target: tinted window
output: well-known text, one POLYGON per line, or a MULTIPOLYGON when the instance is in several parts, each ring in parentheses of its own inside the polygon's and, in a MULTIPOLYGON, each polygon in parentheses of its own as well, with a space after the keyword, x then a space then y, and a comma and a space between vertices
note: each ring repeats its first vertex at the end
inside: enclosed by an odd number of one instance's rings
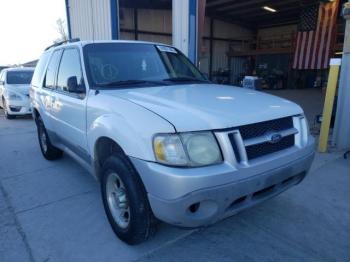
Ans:
POLYGON ((79 85, 82 85, 82 74, 80 60, 79 51, 76 49, 66 49, 63 54, 60 65, 58 73, 57 84, 57 89, 63 91, 68 91, 67 82, 68 78, 72 77, 76 77, 79 85))
POLYGON ((55 83, 56 71, 60 58, 61 52, 61 50, 57 50, 59 51, 56 51, 52 54, 51 59, 48 65, 46 73, 44 87, 49 88, 53 88, 55 87, 55 83))
POLYGON ((32 85, 38 87, 40 87, 42 83, 41 80, 42 82, 45 67, 47 63, 49 57, 49 53, 45 52, 47 53, 42 54, 38 63, 35 69, 32 80, 32 85))
POLYGON ((120 81, 136 80, 159 81, 166 81, 170 78, 182 78, 200 81, 206 80, 196 67, 182 54, 174 48, 160 45, 124 43, 97 43, 84 46, 84 56, 88 78, 92 86, 105 86, 120 81))
POLYGON ((6 79, 6 83, 9 84, 30 84, 33 75, 33 71, 8 71, 7 74, 6 79))

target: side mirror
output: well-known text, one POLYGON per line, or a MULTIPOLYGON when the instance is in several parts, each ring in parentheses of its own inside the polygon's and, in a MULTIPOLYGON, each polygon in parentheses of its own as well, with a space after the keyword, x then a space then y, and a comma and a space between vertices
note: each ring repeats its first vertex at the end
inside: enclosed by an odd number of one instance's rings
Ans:
POLYGON ((84 85, 80 85, 79 86, 78 81, 76 76, 72 76, 67 79, 67 86, 68 92, 82 94, 80 93, 85 93, 85 89, 84 85))
POLYGON ((0 81, 0 85, 4 85, 5 84, 4 81, 0 81))

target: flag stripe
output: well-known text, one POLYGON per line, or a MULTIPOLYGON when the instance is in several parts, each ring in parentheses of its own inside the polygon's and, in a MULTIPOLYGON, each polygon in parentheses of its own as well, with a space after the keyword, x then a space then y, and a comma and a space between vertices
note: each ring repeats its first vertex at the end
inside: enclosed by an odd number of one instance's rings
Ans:
MULTIPOLYGON (((321 39, 322 33, 321 27, 319 25, 321 24, 318 24, 317 31, 316 29, 317 37, 315 44, 315 48, 313 58, 312 65, 312 69, 316 69, 317 67, 317 62, 320 46, 321 39)), ((322 8, 320 8, 320 16, 319 21, 323 21, 324 17, 324 9, 322 8)))
POLYGON ((299 69, 303 68, 302 67, 303 58, 305 45, 307 32, 303 32, 302 34, 301 47, 299 54, 298 70, 299 69))
POLYGON ((336 30, 336 28, 334 28, 333 23, 334 19, 336 22, 337 8, 333 8, 331 11, 331 15, 329 28, 327 38, 326 49, 325 53, 325 57, 323 65, 323 67, 327 67, 328 65, 328 59, 329 61, 331 51, 334 51, 331 49, 332 35, 333 30, 335 34, 336 30))
POLYGON ((301 34, 298 33, 297 35, 296 48, 294 56, 293 69, 296 69, 297 68, 298 58, 299 51, 300 47, 300 38, 301 34))
POLYGON ((307 51, 305 55, 305 59, 304 68, 308 68, 311 60, 311 48, 313 41, 314 35, 314 31, 310 31, 309 34, 309 40, 307 44, 307 49, 306 49, 307 51))
POLYGON ((310 36, 310 32, 304 32, 306 36, 304 46, 303 54, 303 58, 301 66, 303 68, 307 67, 305 66, 306 62, 306 57, 308 45, 310 36))
POLYGON ((318 57, 317 69, 322 69, 323 59, 324 59, 325 43, 327 33, 329 17, 330 10, 324 7, 325 19, 322 20, 321 28, 322 34, 320 46, 320 53, 318 57))

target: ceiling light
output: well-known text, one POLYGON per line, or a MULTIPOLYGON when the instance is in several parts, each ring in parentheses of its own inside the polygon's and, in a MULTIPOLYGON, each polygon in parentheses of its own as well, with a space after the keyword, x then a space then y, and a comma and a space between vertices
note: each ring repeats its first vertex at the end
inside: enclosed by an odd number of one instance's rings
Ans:
POLYGON ((273 12, 277 12, 277 10, 272 8, 268 6, 263 6, 262 8, 267 11, 275 13, 273 12))

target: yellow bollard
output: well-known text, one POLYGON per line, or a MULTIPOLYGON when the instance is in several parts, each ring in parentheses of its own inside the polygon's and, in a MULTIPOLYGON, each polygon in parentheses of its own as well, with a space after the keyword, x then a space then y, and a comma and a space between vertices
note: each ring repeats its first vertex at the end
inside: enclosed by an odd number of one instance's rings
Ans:
POLYGON ((323 112, 323 117, 321 127, 319 142, 319 152, 323 153, 327 151, 329 131, 330 127, 331 118, 332 114, 335 95, 339 72, 340 67, 341 63, 341 59, 331 59, 330 64, 330 70, 329 74, 327 87, 325 100, 323 112))

